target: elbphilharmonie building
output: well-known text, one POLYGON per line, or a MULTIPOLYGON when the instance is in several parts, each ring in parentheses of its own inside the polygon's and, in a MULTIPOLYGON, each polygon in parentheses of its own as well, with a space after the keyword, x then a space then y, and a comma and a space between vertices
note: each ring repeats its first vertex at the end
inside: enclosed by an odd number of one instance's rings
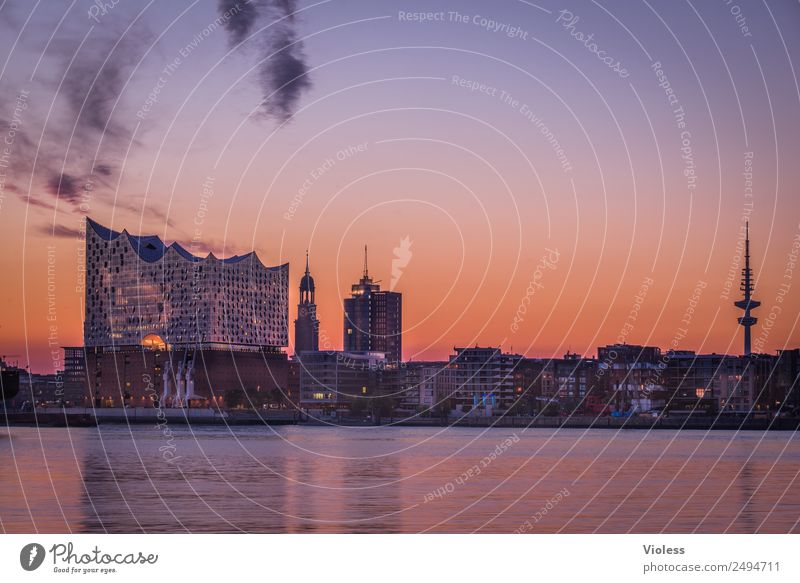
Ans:
POLYGON ((137 236, 109 229, 87 218, 84 345, 88 347, 141 344, 150 334, 173 346, 205 344, 221 344, 247 347, 256 346, 282 347, 288 345, 288 264, 272 267, 264 267, 255 252, 223 259, 210 254, 203 258, 194 255, 177 243, 166 246, 158 236, 137 236))
POLYGON ((221 260, 212 254, 199 258, 178 243, 166 244, 156 235, 133 235, 125 231, 115 231, 87 218, 84 339, 86 398, 96 406, 116 407, 185 406, 224 404, 235 392, 239 401, 280 392, 286 387, 287 357, 282 349, 288 345, 288 264, 266 267, 254 252, 221 260))

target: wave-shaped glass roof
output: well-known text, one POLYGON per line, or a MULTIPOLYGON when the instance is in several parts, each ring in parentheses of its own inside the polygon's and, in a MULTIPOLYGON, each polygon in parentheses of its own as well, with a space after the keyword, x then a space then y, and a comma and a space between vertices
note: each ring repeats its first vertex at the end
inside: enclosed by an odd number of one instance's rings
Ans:
MULTIPOLYGON (((195 262, 210 260, 215 260, 227 264, 237 263, 252 257, 263 265, 255 251, 242 255, 236 255, 221 260, 210 253, 204 257, 200 257, 193 254, 177 242, 167 245, 156 235, 132 235, 125 230, 119 232, 106 227, 87 217, 87 223, 102 240, 112 241, 124 234, 131 246, 141 259, 147 262, 157 262, 171 249, 175 250, 179 255, 188 261, 195 262)), ((281 266, 269 267, 263 266, 269 269, 281 269, 285 264, 281 266)))

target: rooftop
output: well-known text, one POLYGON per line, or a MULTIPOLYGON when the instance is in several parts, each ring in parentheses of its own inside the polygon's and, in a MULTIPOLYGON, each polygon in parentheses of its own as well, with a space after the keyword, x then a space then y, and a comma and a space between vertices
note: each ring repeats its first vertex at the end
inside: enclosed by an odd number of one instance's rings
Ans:
POLYGON ((167 252, 172 249, 185 259, 192 262, 211 261, 218 261, 225 264, 234 264, 250 258, 255 259, 260 264, 268 269, 279 269, 285 266, 265 267, 254 250, 244 255, 236 255, 223 259, 217 258, 212 252, 203 257, 195 255, 177 242, 167 245, 156 235, 132 235, 126 230, 116 231, 101 225, 87 216, 86 220, 88 226, 102 239, 106 241, 113 241, 124 235, 133 249, 141 259, 147 262, 156 262, 162 259, 167 252))

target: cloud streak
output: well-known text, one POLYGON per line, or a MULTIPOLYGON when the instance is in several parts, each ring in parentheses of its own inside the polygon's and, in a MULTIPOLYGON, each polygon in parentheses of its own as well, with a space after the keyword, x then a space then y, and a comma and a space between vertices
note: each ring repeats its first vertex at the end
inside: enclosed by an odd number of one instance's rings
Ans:
POLYGON ((263 99, 260 107, 264 114, 284 123, 293 116, 303 93, 311 88, 312 84, 302 42, 298 40, 296 25, 296 1, 290 0, 218 0, 218 13, 231 15, 225 24, 231 46, 237 46, 248 38, 256 26, 263 23, 263 35, 253 39, 260 58, 258 66, 258 79, 263 99))
MULTIPOLYGON (((124 153, 133 134, 133 122, 120 120, 131 118, 124 115, 124 103, 119 96, 124 94, 126 83, 142 49, 130 40, 120 40, 114 35, 98 36, 82 47, 74 60, 73 56, 77 48, 66 47, 60 62, 63 77, 59 97, 65 106, 62 120, 52 128, 48 127, 51 143, 59 144, 62 149, 57 157, 60 163, 76 175, 109 177, 115 174, 120 160, 124 153)), ((49 184, 58 176, 64 174, 63 170, 50 168, 49 184)))
POLYGON ((41 225, 35 229, 40 234, 57 238, 77 239, 83 237, 83 233, 81 230, 72 228, 61 224, 57 224, 55 225, 41 225))
MULTIPOLYGON (((38 21, 45 39, 49 24, 57 32, 46 46, 37 45, 41 36, 28 38, 29 50, 44 50, 37 75, 25 81, 4 79, 0 94, 3 102, 10 102, 20 86, 30 89, 30 107, 21 113, 19 121, 12 117, 0 121, 0 128, 18 126, 11 151, 7 188, 27 202, 46 209, 51 201, 76 207, 81 203, 82 195, 92 189, 96 197, 113 184, 133 135, 135 121, 126 109, 124 97, 127 81, 147 46, 151 36, 145 24, 134 21, 123 11, 116 11, 114 20, 85 34, 87 25, 83 14, 71 14, 58 26, 45 20, 38 21), (121 32, 132 22, 124 37, 121 32), (56 106, 50 108, 51 95, 56 106)), ((24 3, 6 6, 7 23, 18 19, 12 10, 23 11, 24 3)))

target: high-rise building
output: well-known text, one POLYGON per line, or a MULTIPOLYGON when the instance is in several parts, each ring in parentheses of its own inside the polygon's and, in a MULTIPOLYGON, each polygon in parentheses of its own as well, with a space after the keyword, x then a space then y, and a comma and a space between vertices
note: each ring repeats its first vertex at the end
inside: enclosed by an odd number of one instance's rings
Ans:
POLYGON ((362 277, 351 289, 351 297, 344 300, 344 320, 343 343, 345 352, 384 352, 389 366, 395 366, 402 362, 402 293, 380 290, 380 285, 369 276, 367 262, 367 249, 365 245, 364 266, 362 277))
POLYGON ((223 259, 196 256, 177 243, 166 245, 155 235, 138 236, 112 230, 86 218, 86 265, 85 280, 84 363, 75 353, 68 353, 66 376, 71 379, 86 375, 86 393, 97 406, 188 406, 192 401, 221 404, 231 401, 257 402, 287 386, 287 359, 281 348, 288 345, 288 264, 264 267, 255 252, 223 259))
POLYGON ((306 258, 306 269, 300 283, 300 296, 298 306, 297 318, 295 322, 295 343, 294 352, 299 355, 303 351, 318 351, 319 322, 316 316, 315 289, 314 278, 310 275, 308 252, 306 258))

